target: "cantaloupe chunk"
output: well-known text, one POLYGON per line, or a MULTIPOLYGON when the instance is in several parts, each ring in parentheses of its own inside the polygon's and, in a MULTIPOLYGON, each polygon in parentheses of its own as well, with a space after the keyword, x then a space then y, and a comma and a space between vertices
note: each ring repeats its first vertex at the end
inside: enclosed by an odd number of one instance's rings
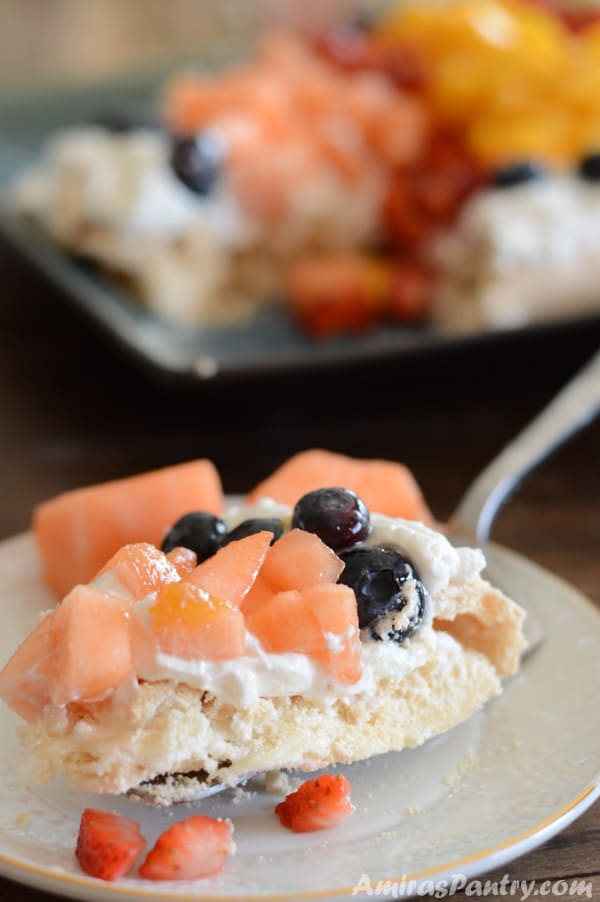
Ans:
POLYGON ((35 628, 19 646, 0 672, 0 696, 9 707, 27 721, 34 722, 42 716, 44 708, 50 701, 48 687, 50 652, 50 631, 54 612, 47 612, 35 628))
POLYGON ((195 552, 188 548, 184 547, 174 547, 166 556, 169 562, 173 564, 182 578, 192 572, 197 565, 197 556, 195 552))
POLYGON ((93 580, 94 586, 111 594, 119 594, 118 590, 122 587, 133 601, 139 600, 168 583, 179 581, 180 575, 176 566, 168 560, 164 553, 149 543, 134 543, 122 547, 104 566, 93 580))
POLYGON ((315 534, 293 528, 268 549, 263 565, 254 584, 241 605, 245 614, 250 614, 267 601, 276 593, 294 589, 300 591, 315 585, 325 583, 335 583, 343 570, 343 563, 332 550, 315 534))
POLYGON ((65 493, 41 504, 34 511, 33 528, 48 586, 59 596, 63 596, 75 585, 89 582, 110 557, 126 544, 144 542, 159 546, 167 529, 184 514, 195 509, 202 509, 219 515, 223 502, 220 478, 213 464, 206 459, 191 462, 65 493))
POLYGON ((245 615, 252 613, 265 603, 271 599, 276 592, 269 584, 264 581, 260 572, 258 576, 247 594, 242 601, 241 608, 245 615))
POLYGON ((160 651, 186 660, 195 659, 215 661, 238 657, 245 653, 245 626, 243 614, 232 604, 210 596, 193 584, 182 581, 165 586, 161 591, 156 602, 149 610, 152 627, 160 651))
POLYGON ((258 638, 265 651, 274 653, 295 652, 312 656, 322 664, 336 680, 343 684, 351 684, 361 678, 362 667, 356 598, 352 589, 344 585, 324 584, 301 592, 294 590, 278 593, 246 617, 247 629, 258 638))
POLYGON ((325 639, 325 648, 318 649, 316 656, 341 684, 350 684, 356 682, 362 676, 362 663, 357 604, 354 592, 351 588, 343 585, 324 585, 312 586, 303 593, 304 602, 314 614, 325 639))
POLYGON ((85 702, 99 700, 110 694, 131 674, 133 665, 129 616, 130 603, 90 586, 77 585, 64 599, 54 612, 50 633, 49 696, 53 704, 62 705, 75 701, 85 702))
POLYGON ((316 534, 298 529, 293 529, 286 533, 269 549, 260 573, 261 579, 276 591, 283 591, 291 589, 303 590, 318 584, 336 582, 344 568, 344 564, 337 556, 316 534))
POLYGON ((212 556, 195 568, 189 576, 184 577, 185 581, 199 588, 212 597, 239 607, 254 583, 266 557, 274 533, 262 531, 229 543, 212 556))
POLYGON ((297 454, 284 463, 270 476, 254 488, 248 495, 248 502, 253 503, 264 496, 293 507, 304 494, 315 489, 333 486, 341 486, 352 490, 361 497, 371 512, 377 512, 388 516, 418 520, 425 523, 433 522, 432 516, 426 505, 420 490, 410 471, 400 463, 382 460, 360 460, 324 450, 314 449, 297 454))

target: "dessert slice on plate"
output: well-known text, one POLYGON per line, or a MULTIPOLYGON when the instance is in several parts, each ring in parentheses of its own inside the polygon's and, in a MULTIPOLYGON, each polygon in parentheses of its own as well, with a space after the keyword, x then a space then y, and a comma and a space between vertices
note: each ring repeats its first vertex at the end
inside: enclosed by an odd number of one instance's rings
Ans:
POLYGON ((233 785, 256 773, 291 768, 307 771, 417 745, 461 722, 501 690, 501 678, 516 671, 524 644, 521 609, 481 577, 485 561, 480 550, 452 547, 442 534, 420 523, 371 512, 350 489, 328 488, 306 492, 293 508, 265 498, 229 510, 223 519, 207 512, 191 512, 171 527, 160 550, 147 542, 124 546, 89 583, 73 588, 54 611, 48 612, 0 673, 0 696, 29 722, 21 731, 28 778, 41 782, 61 773, 75 786, 98 792, 123 793, 162 805, 197 798, 218 785, 233 785))

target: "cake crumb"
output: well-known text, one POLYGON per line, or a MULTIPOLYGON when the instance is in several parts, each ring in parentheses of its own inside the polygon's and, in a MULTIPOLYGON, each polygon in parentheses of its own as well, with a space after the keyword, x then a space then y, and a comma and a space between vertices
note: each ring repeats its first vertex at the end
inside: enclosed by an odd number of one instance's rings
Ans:
POLYGON ((404 813, 411 816, 416 816, 424 813, 425 809, 422 805, 413 805, 415 806, 410 806, 404 809, 404 813))
POLYGON ((461 778, 469 772, 475 769, 480 763, 480 759, 478 755, 471 751, 468 751, 454 770, 444 777, 444 783, 449 786, 454 787, 460 783, 461 778))
POLYGON ((17 825, 22 827, 26 826, 30 823, 31 819, 31 815, 26 812, 20 812, 17 816, 15 820, 17 825))
POLYGON ((277 795, 282 795, 286 796, 297 789, 302 782, 298 779, 292 777, 284 771, 269 771, 265 776, 265 791, 270 794, 277 795))
POLYGON ((244 785, 235 785, 231 790, 231 796, 234 803, 238 803, 244 800, 254 797, 256 794, 255 792, 249 789, 244 785))

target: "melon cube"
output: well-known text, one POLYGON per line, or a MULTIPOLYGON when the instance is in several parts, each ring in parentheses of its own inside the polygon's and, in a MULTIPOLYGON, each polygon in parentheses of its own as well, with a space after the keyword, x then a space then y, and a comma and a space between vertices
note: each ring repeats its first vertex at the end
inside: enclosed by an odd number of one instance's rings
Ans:
POLYGON ((42 716, 44 707, 50 702, 48 688, 50 643, 49 638, 54 612, 47 612, 35 628, 19 646, 0 672, 0 696, 9 707, 27 721, 34 722, 42 716))
POLYGON ((209 460, 197 460, 142 474, 67 492, 37 506, 34 512, 33 525, 36 542, 41 556, 45 578, 50 588, 61 598, 75 585, 88 583, 109 558, 127 543, 146 542, 159 546, 167 529, 178 519, 191 510, 205 510, 218 515, 222 507, 222 493, 220 479, 214 466, 209 460))
POLYGON ((362 664, 356 600, 352 589, 344 585, 322 584, 300 592, 295 590, 278 593, 252 613, 247 615, 247 627, 259 640, 265 651, 275 653, 295 652, 313 656, 339 683, 348 684, 356 682, 362 674, 362 664))
POLYGON ((87 702, 99 700, 108 696, 132 673, 132 654, 129 615, 130 603, 105 593, 91 586, 81 586, 74 587, 55 611, 50 631, 50 659, 49 692, 51 702, 56 705, 63 705, 75 701, 87 702))
POLYGON ((264 650, 268 652, 277 653, 294 652, 313 655, 323 644, 322 632, 317 619, 314 614, 306 605, 302 594, 296 590, 289 590, 272 595, 270 599, 252 614, 246 616, 247 629, 259 639, 264 650))
POLYGON ((239 607, 254 583, 265 559, 273 534, 268 531, 262 531, 236 541, 232 541, 194 569, 190 575, 185 577, 185 582, 192 584, 214 599, 218 599, 239 607))
POLYGON ((139 600, 168 583, 179 581, 180 575, 175 564, 170 562, 165 554, 150 543, 136 543, 123 546, 104 566, 93 580, 94 586, 108 593, 126 597, 133 601, 139 600))
POLYGON ((252 613, 273 597, 276 593, 271 587, 262 577, 262 573, 260 571, 257 578, 242 602, 241 608, 246 616, 252 613))
POLYGON ((317 657, 342 685, 356 682, 362 674, 362 662, 357 604, 354 592, 350 587, 343 585, 321 585, 312 587, 303 593, 304 604, 314 613, 325 641, 325 647, 321 646, 317 653, 317 657))
POLYGON ((315 489, 333 486, 342 486, 355 492, 365 503, 371 512, 376 512, 389 516, 422 521, 427 524, 432 523, 433 519, 420 490, 410 470, 400 463, 383 460, 361 460, 319 449, 312 449, 297 454, 289 459, 249 493, 248 500, 251 504, 264 496, 293 507, 304 494, 315 489))
POLYGON ((181 578, 191 573, 197 565, 197 556, 195 552, 188 548, 179 546, 172 549, 166 556, 169 562, 173 564, 177 570, 181 578))
POLYGON ((260 575, 262 580, 275 591, 284 591, 294 589, 301 591, 314 585, 326 583, 335 583, 344 569, 344 564, 330 548, 315 534, 299 529, 292 529, 281 537, 268 551, 260 575))

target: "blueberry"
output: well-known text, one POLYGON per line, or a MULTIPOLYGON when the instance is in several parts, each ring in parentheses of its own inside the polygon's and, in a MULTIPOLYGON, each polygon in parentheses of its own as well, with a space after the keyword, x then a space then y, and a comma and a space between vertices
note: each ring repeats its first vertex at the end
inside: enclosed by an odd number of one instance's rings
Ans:
POLYGON ((208 132, 203 132, 194 137, 175 139, 171 150, 171 165, 178 178, 192 191, 201 195, 208 195, 216 182, 220 172, 223 160, 223 149, 222 142, 215 135, 208 132))
POLYGON ((195 552, 199 564, 217 552, 227 532, 227 526, 225 522, 212 514, 202 511, 195 511, 182 516, 170 529, 165 536, 161 548, 166 553, 176 547, 183 546, 195 552))
POLYGON ((314 490, 304 495, 296 504, 293 514, 292 527, 301 529, 317 534, 325 544, 335 550, 349 547, 364 540, 368 536, 370 529, 370 516, 365 504, 354 492, 343 488, 333 487, 314 490))
POLYGON ((279 539, 283 531, 283 524, 281 520, 277 518, 250 518, 242 522, 228 533, 221 544, 225 545, 232 541, 238 540, 262 531, 270 531, 275 535, 270 544, 272 544, 279 539))
POLYGON ((414 634, 423 619, 427 603, 427 593, 411 562, 391 548, 361 546, 339 554, 345 567, 338 581, 351 587, 356 594, 360 628, 368 627, 372 638, 378 640, 391 640, 400 644, 414 634))
POLYGON ((596 182, 600 181, 600 152, 588 154, 580 162, 578 170, 579 176, 586 181, 596 182))
POLYGON ((527 182, 541 179, 545 175, 543 170, 537 163, 530 161, 520 161, 506 166, 496 171, 492 181, 492 185, 497 188, 508 188, 522 184, 527 182))

